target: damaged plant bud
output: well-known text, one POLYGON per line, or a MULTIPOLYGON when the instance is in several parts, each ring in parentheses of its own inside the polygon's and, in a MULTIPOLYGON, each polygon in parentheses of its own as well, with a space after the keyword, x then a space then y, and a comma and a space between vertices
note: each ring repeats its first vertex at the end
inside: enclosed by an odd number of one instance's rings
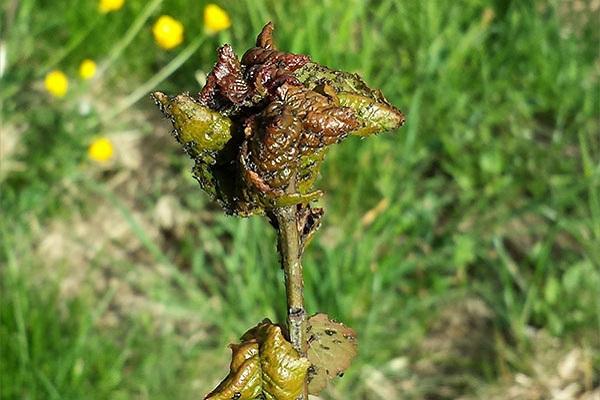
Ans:
POLYGON ((272 39, 273 25, 268 23, 257 38, 256 45, 239 60, 229 44, 219 48, 217 61, 202 90, 196 95, 182 94, 172 97, 156 91, 152 96, 162 112, 173 124, 175 137, 195 163, 193 172, 201 187, 229 213, 241 216, 265 213, 278 235, 278 249, 285 278, 287 309, 287 338, 278 325, 264 322, 243 335, 241 344, 232 346, 233 355, 229 375, 205 399, 268 400, 307 400, 308 393, 317 394, 333 379, 342 375, 356 354, 357 341, 354 331, 322 314, 317 314, 307 320, 304 299, 301 257, 307 245, 321 224, 323 209, 310 207, 323 193, 313 187, 328 148, 351 135, 365 136, 399 128, 404 122, 404 115, 387 101, 380 91, 369 88, 358 75, 334 70, 311 61, 308 56, 284 52, 277 49, 272 39))
POLYGON ((307 203, 318 198, 322 193, 312 188, 327 147, 340 141, 351 134, 363 136, 397 128, 405 122, 403 114, 388 103, 380 92, 369 88, 358 75, 333 70, 312 62, 308 56, 283 52, 276 49, 272 39, 273 25, 269 22, 258 37, 256 46, 245 53, 240 62, 229 45, 222 46, 218 51, 218 59, 201 92, 195 97, 186 94, 170 97, 160 92, 152 93, 161 110, 173 123, 175 136, 195 162, 194 173, 202 188, 221 204, 228 213, 245 216, 264 213, 269 209, 281 206, 307 203))

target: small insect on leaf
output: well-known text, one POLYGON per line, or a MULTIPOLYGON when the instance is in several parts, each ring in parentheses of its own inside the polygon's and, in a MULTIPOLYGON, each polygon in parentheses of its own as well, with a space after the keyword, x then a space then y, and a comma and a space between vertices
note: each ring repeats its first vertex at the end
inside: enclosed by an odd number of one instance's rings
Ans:
POLYGON ((309 393, 315 395, 322 391, 332 379, 342 376, 344 372, 350 365, 357 352, 357 344, 356 333, 350 328, 342 324, 331 320, 326 314, 319 313, 309 318, 307 331, 308 343, 308 358, 312 365, 309 371, 309 393))

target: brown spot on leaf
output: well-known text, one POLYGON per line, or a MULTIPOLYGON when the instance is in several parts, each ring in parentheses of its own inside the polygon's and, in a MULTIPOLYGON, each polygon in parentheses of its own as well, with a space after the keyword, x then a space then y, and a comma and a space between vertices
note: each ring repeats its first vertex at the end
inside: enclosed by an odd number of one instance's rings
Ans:
POLYGON ((356 335, 352 329, 340 323, 332 321, 326 314, 319 313, 309 318, 308 325, 312 335, 316 337, 309 345, 307 356, 312 364, 315 372, 309 376, 309 392, 312 394, 317 394, 333 379, 342 375, 356 355, 356 335))

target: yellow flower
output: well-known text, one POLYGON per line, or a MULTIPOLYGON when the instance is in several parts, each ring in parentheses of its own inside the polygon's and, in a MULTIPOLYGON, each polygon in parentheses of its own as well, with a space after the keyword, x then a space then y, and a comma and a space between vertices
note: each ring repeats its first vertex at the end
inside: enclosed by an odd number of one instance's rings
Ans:
POLYGON ((100 12, 105 13, 118 10, 123 7, 124 1, 125 0, 100 0, 99 3, 99 8, 100 12))
POLYGON ((229 16, 227 12, 223 9, 217 5, 211 3, 205 6, 204 13, 204 28, 207 34, 213 34, 223 30, 228 29, 231 25, 231 21, 229 16))
POLYGON ((102 137, 96 139, 92 142, 88 148, 88 157, 92 160, 100 163, 104 163, 112 159, 114 151, 113 144, 108 138, 102 137))
POLYGON ((181 22, 167 15, 162 15, 155 23, 152 30, 155 40, 160 47, 167 50, 175 47, 182 43, 184 28, 181 22))
POLYGON ((44 82, 45 87, 47 91, 51 94, 56 97, 64 97, 67 92, 68 86, 68 79, 66 75, 61 71, 57 70, 53 70, 46 75, 44 82))
POLYGON ((87 80, 88 80, 94 77, 96 73, 96 68, 97 68, 96 64, 93 60, 87 59, 85 59, 80 65, 79 70, 79 74, 82 79, 87 80))

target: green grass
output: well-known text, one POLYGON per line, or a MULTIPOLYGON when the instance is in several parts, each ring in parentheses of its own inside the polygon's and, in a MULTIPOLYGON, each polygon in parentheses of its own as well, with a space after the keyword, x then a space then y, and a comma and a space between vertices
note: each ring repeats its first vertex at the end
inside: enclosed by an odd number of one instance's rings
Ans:
MULTIPOLYGON (((518 1, 262 1, 220 1, 232 16, 232 30, 204 39, 200 48, 157 88, 171 93, 198 90, 195 73, 210 71, 218 44, 230 41, 239 55, 252 44, 261 26, 270 19, 276 23, 276 41, 282 49, 310 54, 315 61, 359 73, 407 114, 408 124, 397 132, 363 140, 352 137, 329 153, 319 184, 326 192, 324 225, 305 254, 306 300, 310 312, 324 311, 358 330, 360 354, 350 370, 324 397, 334 399, 379 399, 369 382, 377 370, 402 398, 453 398, 439 389, 451 385, 461 394, 472 394, 514 372, 530 373, 535 363, 531 330, 552 334, 566 350, 576 345, 593 351, 593 376, 600 376, 600 116, 597 11, 572 12, 568 2, 518 1), (403 356, 415 362, 428 356, 421 349, 441 311, 465 298, 482 298, 491 313, 490 356, 458 364, 453 374, 441 369, 412 389, 401 386, 403 373, 391 368, 403 356), (364 215, 377 208, 377 215, 367 221, 364 215)), ((282 322, 286 309, 272 230, 262 218, 240 219, 223 216, 189 177, 189 162, 168 135, 169 129, 146 97, 115 115, 124 101, 202 34, 202 1, 166 0, 144 20, 145 1, 128 1, 121 11, 99 16, 94 2, 9 1, 2 4, 2 42, 7 50, 8 67, 0 82, 3 147, 11 134, 20 144, 0 165, 1 205, 0 393, 3 399, 188 399, 203 397, 226 373, 229 355, 226 346, 265 316, 282 322), (143 165, 134 170, 120 163, 104 171, 86 159, 86 146, 96 134, 113 135, 132 131, 144 150, 143 165), (92 234, 78 238, 86 257, 67 252, 57 259, 46 259, 40 249, 58 224, 78 230, 75 220, 92 234), (163 12, 181 20, 186 28, 186 42, 174 52, 161 51, 153 42, 149 27, 163 12), (175 211, 192 215, 180 229, 151 229, 156 203, 167 194, 179 200, 175 211), (70 75, 71 88, 65 99, 52 99, 40 84, 49 68, 60 68, 70 75), (111 61, 102 77, 87 85, 76 80, 78 62, 87 58, 111 61), (108 235, 94 218, 104 206, 124 234, 95 248, 95 236, 108 235), (90 113, 79 112, 84 101, 90 105, 90 113), (130 29, 132 42, 121 41, 130 29)))

